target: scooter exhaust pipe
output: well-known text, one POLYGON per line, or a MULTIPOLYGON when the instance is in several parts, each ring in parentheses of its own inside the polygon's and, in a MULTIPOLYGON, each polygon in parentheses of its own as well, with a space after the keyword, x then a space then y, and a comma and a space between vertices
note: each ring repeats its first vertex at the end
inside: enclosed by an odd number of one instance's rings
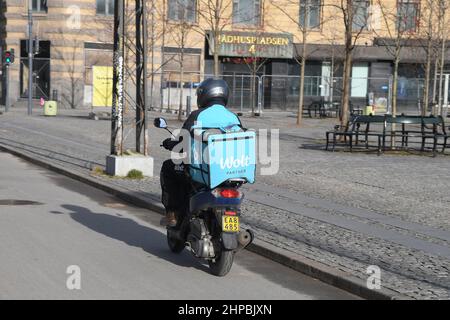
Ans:
POLYGON ((243 249, 252 243, 254 239, 254 235, 252 231, 248 229, 240 232, 239 232, 238 236, 239 250, 241 250, 243 249))

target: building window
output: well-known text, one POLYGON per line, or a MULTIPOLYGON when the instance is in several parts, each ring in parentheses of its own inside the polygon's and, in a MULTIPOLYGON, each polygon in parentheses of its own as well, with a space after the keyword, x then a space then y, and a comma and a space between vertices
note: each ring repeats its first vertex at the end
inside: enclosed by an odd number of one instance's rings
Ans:
POLYGON ((47 0, 32 0, 32 11, 35 12, 43 13, 47 13, 47 0))
POLYGON ((197 13, 197 0, 169 0, 168 5, 168 17, 170 20, 179 21, 195 22, 197 13))
POLYGON ((369 11, 369 5, 370 5, 369 1, 365 0, 355 0, 357 1, 353 1, 353 18, 352 27, 353 31, 357 31, 366 30, 368 29, 369 11))
POLYGON ((420 4, 418 0, 403 0, 398 2, 398 7, 397 11, 398 21, 397 29, 401 32, 413 32, 417 31, 419 15, 419 10, 420 4))
POLYGON ((232 20, 233 24, 243 25, 250 26, 259 26, 261 23, 261 0, 233 0, 233 16, 232 20))
POLYGON ((311 29, 319 28, 320 24, 320 14, 321 0, 300 0, 300 15, 299 19, 301 27, 311 29))
POLYGON ((114 0, 96 0, 96 13, 99 15, 105 15, 110 16, 114 15, 114 0))

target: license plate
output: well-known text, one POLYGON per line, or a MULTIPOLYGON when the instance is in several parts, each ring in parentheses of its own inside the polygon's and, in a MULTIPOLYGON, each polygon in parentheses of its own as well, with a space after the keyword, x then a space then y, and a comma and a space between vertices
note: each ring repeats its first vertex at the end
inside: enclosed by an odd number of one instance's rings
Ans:
POLYGON ((223 231, 226 232, 239 232, 240 230, 240 228, 239 217, 233 216, 222 216, 222 221, 223 231))

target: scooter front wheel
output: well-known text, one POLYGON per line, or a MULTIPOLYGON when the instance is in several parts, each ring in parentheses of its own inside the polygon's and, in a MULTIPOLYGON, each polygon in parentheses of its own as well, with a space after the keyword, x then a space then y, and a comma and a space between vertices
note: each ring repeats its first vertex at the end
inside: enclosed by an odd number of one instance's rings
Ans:
POLYGON ((222 277, 223 276, 227 275, 231 269, 234 259, 234 251, 222 249, 220 253, 213 262, 211 259, 209 262, 210 272, 214 275, 222 277))
POLYGON ((169 230, 167 230, 167 242, 170 249, 173 253, 181 253, 183 250, 185 246, 184 242, 181 240, 174 238, 171 234, 169 230))

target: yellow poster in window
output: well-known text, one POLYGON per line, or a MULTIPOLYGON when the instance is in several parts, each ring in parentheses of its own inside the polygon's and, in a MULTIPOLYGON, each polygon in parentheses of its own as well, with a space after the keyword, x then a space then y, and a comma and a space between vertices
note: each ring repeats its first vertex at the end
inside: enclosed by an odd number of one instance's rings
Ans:
POLYGON ((93 107, 112 107, 112 96, 113 74, 113 67, 97 66, 93 66, 93 102, 92 100, 93 107))

